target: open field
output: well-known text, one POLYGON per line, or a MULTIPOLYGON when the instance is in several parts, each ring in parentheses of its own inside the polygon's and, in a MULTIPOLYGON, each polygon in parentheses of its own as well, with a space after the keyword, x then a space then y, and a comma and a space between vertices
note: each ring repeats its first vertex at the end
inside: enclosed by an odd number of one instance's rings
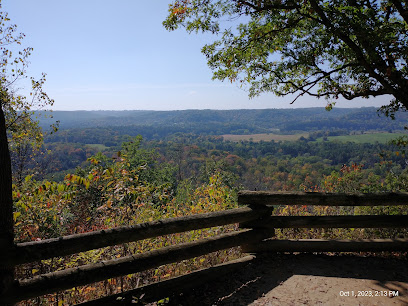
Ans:
POLYGON ((244 141, 251 141, 255 142, 266 141, 295 141, 302 137, 308 137, 310 133, 304 133, 289 135, 284 135, 269 133, 265 134, 261 134, 239 135, 233 135, 229 134, 223 135, 224 141, 231 141, 235 142, 244 141))
MULTIPOLYGON (((354 135, 335 136, 331 136, 327 137, 327 141, 351 142, 358 143, 369 143, 373 144, 377 142, 380 143, 387 143, 393 139, 401 136, 408 135, 407 133, 396 133, 380 132, 378 133, 369 133, 354 135)), ((304 133, 285 135, 271 133, 263 134, 236 135, 228 134, 222 135, 224 141, 231 141, 235 142, 244 141, 251 141, 255 142, 266 141, 295 141, 303 137, 307 138, 309 135, 309 133, 304 133)), ((315 141, 322 142, 324 138, 319 138, 315 141)))
MULTIPOLYGON (((356 135, 335 136, 331 136, 327 137, 328 141, 350 142, 361 143, 369 143, 373 144, 377 142, 380 143, 386 143, 390 141, 391 140, 404 135, 408 135, 405 133, 389 133, 383 132, 385 133, 371 133, 356 135)), ((319 138, 315 141, 320 142, 324 141, 323 140, 322 138, 319 138)))
POLYGON ((96 149, 99 151, 103 151, 109 148, 107 147, 103 144, 86 144, 86 146, 96 149))

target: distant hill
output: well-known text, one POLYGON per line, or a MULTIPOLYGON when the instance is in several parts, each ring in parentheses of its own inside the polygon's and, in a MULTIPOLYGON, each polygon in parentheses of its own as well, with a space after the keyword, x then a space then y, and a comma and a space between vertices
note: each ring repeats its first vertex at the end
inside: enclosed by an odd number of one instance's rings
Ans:
POLYGON ((276 132, 285 133, 292 133, 296 131, 303 131, 308 132, 320 130, 377 131, 398 131, 403 130, 405 125, 408 125, 408 113, 398 113, 395 120, 377 114, 377 109, 373 107, 365 108, 335 108, 329 112, 322 108, 285 109, 239 110, 193 110, 171 111, 56 111, 52 113, 53 119, 41 119, 41 126, 46 127, 55 120, 60 120, 60 129, 97 128, 108 128, 116 131, 120 134, 126 133, 130 134, 146 134, 145 137, 161 136, 180 132, 186 133, 216 135, 229 134, 246 134, 276 132))

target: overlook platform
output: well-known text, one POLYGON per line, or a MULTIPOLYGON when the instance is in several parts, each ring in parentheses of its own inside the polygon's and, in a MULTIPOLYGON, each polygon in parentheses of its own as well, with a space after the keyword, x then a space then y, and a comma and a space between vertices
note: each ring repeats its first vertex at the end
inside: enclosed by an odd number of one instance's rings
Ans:
POLYGON ((407 257, 399 259, 376 257, 366 257, 350 255, 337 255, 331 256, 321 254, 317 255, 309 254, 269 254, 268 256, 260 257, 247 264, 245 268, 204 286, 182 294, 179 300, 174 300, 169 304, 180 305, 368 305, 408 305, 408 261, 407 257))

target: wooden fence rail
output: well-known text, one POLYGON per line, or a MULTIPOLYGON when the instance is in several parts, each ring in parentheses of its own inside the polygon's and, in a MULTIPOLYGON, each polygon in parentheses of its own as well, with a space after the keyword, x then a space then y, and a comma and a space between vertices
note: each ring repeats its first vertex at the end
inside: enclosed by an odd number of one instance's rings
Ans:
POLYGON ((356 216, 354 215, 350 216, 348 215, 344 216, 272 216, 266 217, 262 220, 242 222, 239 227, 246 228, 403 228, 407 227, 408 221, 408 216, 404 215, 360 215, 356 216))
POLYGON ((241 245, 249 241, 260 241, 268 236, 259 231, 247 230, 225 234, 189 243, 185 243, 135 255, 127 256, 116 259, 97 263, 45 274, 26 280, 19 282, 12 290, 10 296, 12 300, 19 300, 26 299, 83 285, 115 277, 139 272, 167 264, 207 254, 213 252, 241 245))
POLYGON ((21 264, 55 257, 68 255, 99 248, 161 236, 175 233, 200 229, 242 222, 259 218, 265 213, 266 209, 261 207, 254 209, 246 207, 224 211, 176 218, 172 218, 158 221, 144 223, 132 226, 126 226, 108 229, 44 240, 16 244, 13 249, 0 253, 0 262, 8 266, 21 264))
MULTIPOLYGON (((274 236, 274 228, 369 228, 373 227, 408 228, 408 215, 388 216, 270 216, 274 206, 279 205, 368 206, 381 205, 408 205, 408 193, 366 194, 281 193, 257 192, 244 191, 239 194, 238 203, 249 206, 225 211, 165 220, 74 235, 40 241, 15 244, 11 249, 0 252, 0 266, 8 267, 58 256, 68 255, 93 249, 176 233, 230 224, 239 223, 241 230, 196 241, 162 248, 148 252, 40 275, 30 279, 15 281, 8 292, 0 297, 0 305, 9 305, 19 301, 119 276, 126 275, 210 253, 216 251, 233 247, 241 246, 244 252, 252 253, 269 252, 382 251, 386 250, 401 251, 408 251, 408 239, 375 239, 355 241, 349 240, 327 240, 319 239, 287 240, 267 239, 274 236)), ((195 279, 194 283, 208 280, 210 275, 217 276, 243 264, 254 257, 248 257, 244 260, 196 272, 190 276, 182 276, 167 280, 162 283, 163 288, 175 288, 182 289, 191 284, 189 280, 195 279), (196 275, 206 276, 201 278, 196 275)), ((161 285, 156 283, 121 294, 123 298, 131 296, 134 292, 147 292, 151 295, 155 291, 150 289, 161 285)), ((113 301, 114 296, 101 299, 113 301)), ((97 300, 89 304, 98 304, 97 300)))
POLYGON ((253 244, 244 246, 244 251, 249 253, 254 252, 368 252, 397 251, 408 251, 408 239, 371 239, 349 240, 337 240, 315 239, 301 239, 297 240, 268 240, 256 245, 253 244))
POLYGON ((239 194, 238 203, 244 205, 249 203, 253 205, 267 206, 280 205, 308 205, 331 206, 377 206, 400 205, 408 205, 408 193, 371 193, 367 194, 359 193, 350 194, 338 193, 297 192, 273 192, 251 191, 244 191, 239 194))
POLYGON ((205 269, 203 269, 169 279, 164 280, 126 291, 126 294, 120 293, 95 300, 80 303, 81 306, 120 305, 132 303, 133 297, 139 297, 143 296, 143 302, 150 303, 170 296, 181 289, 182 287, 185 292, 191 288, 197 288, 202 284, 214 280, 214 276, 225 275, 236 270, 244 268, 249 263, 256 258, 252 255, 247 256, 205 269))

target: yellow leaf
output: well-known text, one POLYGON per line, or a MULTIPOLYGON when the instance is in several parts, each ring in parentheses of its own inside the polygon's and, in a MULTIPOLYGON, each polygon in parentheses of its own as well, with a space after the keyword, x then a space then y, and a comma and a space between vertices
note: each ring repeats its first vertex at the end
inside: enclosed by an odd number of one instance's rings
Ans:
POLYGON ((22 214, 19 212, 14 212, 13 214, 14 222, 16 222, 17 218, 22 214))

